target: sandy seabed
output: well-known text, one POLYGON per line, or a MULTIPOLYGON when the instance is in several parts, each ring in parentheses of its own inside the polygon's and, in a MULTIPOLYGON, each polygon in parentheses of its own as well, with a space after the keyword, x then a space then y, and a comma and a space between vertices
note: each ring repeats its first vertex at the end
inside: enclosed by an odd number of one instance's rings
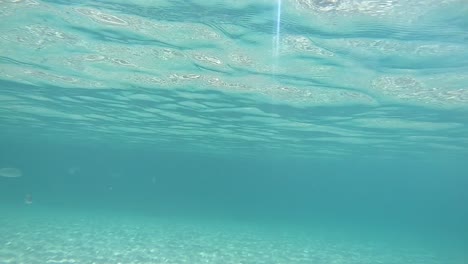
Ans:
POLYGON ((23 263, 27 264, 42 263, 120 263, 124 264, 139 263, 188 263, 192 264, 203 263, 260 263, 268 264, 277 263, 293 264, 298 263, 325 264, 448 264, 462 262, 452 262, 442 259, 430 250, 418 247, 410 248, 398 244, 392 245, 370 241, 357 241, 338 236, 329 236, 322 232, 317 232, 265 227, 257 224, 236 223, 232 221, 192 221, 154 216, 110 215, 97 212, 67 212, 44 210, 14 210, 2 209, 5 214, 0 215, 0 263, 23 263))

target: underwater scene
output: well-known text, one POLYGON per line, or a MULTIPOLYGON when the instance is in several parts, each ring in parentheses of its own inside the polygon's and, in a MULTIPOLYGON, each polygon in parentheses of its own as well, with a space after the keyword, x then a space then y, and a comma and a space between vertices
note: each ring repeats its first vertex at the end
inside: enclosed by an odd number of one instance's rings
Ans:
POLYGON ((225 264, 468 264, 468 2, 464 0, 206 0, 132 0, 0 0, 0 264, 72 263, 95 264, 221 263, 225 264))

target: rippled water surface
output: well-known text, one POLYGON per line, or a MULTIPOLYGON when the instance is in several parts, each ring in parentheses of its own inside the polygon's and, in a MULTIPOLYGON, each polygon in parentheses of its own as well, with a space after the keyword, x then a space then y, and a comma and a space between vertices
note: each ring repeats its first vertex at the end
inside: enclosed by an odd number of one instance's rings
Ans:
POLYGON ((25 129, 44 135, 95 140, 118 140, 123 136, 126 142, 195 148, 205 151, 230 151, 240 149, 275 151, 279 149, 300 154, 337 157, 357 152, 370 153, 377 148, 385 155, 407 152, 443 151, 466 154, 467 141, 468 71, 466 2, 462 1, 400 1, 396 0, 378 1, 283 1, 279 11, 279 1, 237 1, 233 4, 222 1, 91 1, 25 1, 1 1, 1 106, 1 126, 16 131, 25 129))

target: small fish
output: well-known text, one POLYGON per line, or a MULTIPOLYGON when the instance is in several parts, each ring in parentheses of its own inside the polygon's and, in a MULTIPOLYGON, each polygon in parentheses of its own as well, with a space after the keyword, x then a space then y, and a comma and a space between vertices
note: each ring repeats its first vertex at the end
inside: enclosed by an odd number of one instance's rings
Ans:
POLYGON ((26 194, 25 198, 24 199, 24 203, 27 205, 31 205, 33 203, 32 199, 32 195, 30 194, 26 194))
POLYGON ((80 170, 80 168, 78 167, 71 167, 69 168, 68 168, 67 172, 69 173, 67 174, 73 175, 79 172, 80 170))
POLYGON ((21 177, 22 175, 22 173, 20 169, 14 168, 0 168, 0 176, 5 177, 14 178, 21 177))

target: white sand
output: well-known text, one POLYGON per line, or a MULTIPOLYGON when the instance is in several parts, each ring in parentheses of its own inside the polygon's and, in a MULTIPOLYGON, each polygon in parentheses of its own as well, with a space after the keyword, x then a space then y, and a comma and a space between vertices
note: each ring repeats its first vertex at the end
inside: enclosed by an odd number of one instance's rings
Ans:
POLYGON ((272 232, 258 226, 223 223, 216 224, 163 219, 156 217, 109 216, 104 215, 57 213, 52 214, 36 213, 23 213, 19 215, 12 214, 0 217, 0 263, 126 263, 191 263, 263 263, 267 264, 278 263, 292 264, 299 263, 330 264, 460 264, 463 262, 451 262, 437 258, 436 254, 427 249, 406 247, 401 245, 387 245, 378 241, 361 241, 333 238, 322 233, 287 231, 272 232))

